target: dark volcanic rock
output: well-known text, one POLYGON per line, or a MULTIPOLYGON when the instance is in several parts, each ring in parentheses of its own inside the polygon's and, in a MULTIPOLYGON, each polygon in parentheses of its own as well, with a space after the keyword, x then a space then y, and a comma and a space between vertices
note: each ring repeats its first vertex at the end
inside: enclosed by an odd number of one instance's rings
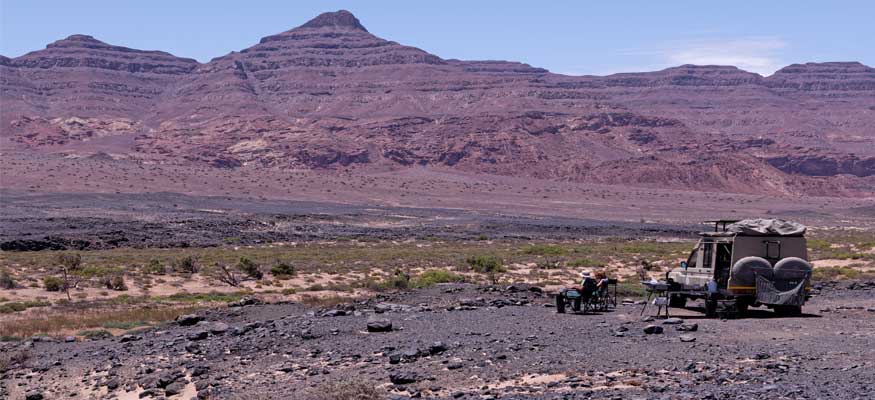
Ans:
POLYGON ((389 319, 383 318, 375 318, 367 320, 367 332, 387 332, 392 331, 393 327, 392 323, 389 319))

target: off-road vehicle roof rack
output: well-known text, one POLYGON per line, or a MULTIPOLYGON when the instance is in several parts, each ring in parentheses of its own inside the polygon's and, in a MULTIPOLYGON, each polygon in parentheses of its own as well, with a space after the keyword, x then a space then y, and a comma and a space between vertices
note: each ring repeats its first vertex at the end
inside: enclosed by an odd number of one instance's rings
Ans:
POLYGON ((726 232, 728 225, 741 221, 739 220, 719 219, 721 220, 711 220, 703 221, 704 224, 714 224, 714 232, 726 232))

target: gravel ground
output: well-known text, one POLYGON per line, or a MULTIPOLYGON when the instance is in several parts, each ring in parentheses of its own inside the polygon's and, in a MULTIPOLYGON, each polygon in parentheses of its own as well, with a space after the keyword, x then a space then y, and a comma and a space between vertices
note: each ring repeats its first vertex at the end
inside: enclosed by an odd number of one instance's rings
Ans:
POLYGON ((461 209, 418 208, 370 206, 278 200, 257 200, 221 197, 193 196, 169 193, 132 194, 26 194, 0 192, 0 250, 15 251, 61 250, 65 249, 88 250, 121 247, 201 247, 225 245, 230 237, 243 246, 261 243, 356 238, 391 240, 413 238, 475 239, 482 235, 495 239, 514 238, 574 239, 603 236, 635 238, 646 237, 688 237, 700 230, 701 226, 652 223, 636 223, 553 216, 516 215, 461 209))
POLYGON ((745 318, 727 320, 705 319, 696 307, 674 312, 683 322, 663 320, 641 321, 639 304, 622 305, 610 312, 584 315, 556 314, 550 296, 523 284, 502 288, 471 285, 440 285, 426 289, 386 295, 326 309, 309 308, 300 304, 256 304, 212 310, 131 335, 84 342, 39 339, 2 345, 4 354, 30 354, 20 362, 13 361, 2 377, 2 390, 9 399, 68 398, 183 398, 310 399, 336 382, 359 382, 385 390, 387 398, 540 399, 814 399, 870 399, 875 387, 875 282, 853 282, 822 288, 806 306, 803 317, 776 318, 768 310, 754 310, 745 318), (648 324, 663 328, 663 333, 645 334, 648 324), (385 328, 386 319, 393 326, 389 332, 368 332, 385 328))

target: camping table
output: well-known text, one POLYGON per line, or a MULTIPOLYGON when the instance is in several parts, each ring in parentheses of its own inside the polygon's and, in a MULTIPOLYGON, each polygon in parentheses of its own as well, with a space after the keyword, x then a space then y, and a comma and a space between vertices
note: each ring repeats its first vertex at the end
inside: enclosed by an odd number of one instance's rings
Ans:
POLYGON ((647 307, 651 300, 655 295, 657 301, 661 303, 656 306, 658 306, 657 313, 657 317, 658 317, 663 307, 665 307, 665 313, 666 317, 669 317, 669 299, 672 292, 668 283, 664 282, 658 282, 642 281, 641 283, 644 285, 648 294, 647 299, 641 311, 640 315, 643 315, 647 307))

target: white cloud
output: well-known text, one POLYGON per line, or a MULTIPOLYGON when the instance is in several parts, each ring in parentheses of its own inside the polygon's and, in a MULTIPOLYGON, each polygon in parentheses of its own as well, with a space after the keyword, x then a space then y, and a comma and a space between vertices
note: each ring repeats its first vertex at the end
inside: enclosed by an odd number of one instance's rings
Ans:
POLYGON ((705 39, 670 42, 658 48, 643 50, 629 50, 620 52, 627 55, 644 56, 650 56, 654 58, 654 63, 666 66, 673 66, 685 64, 708 65, 732 65, 747 71, 754 72, 764 75, 769 75, 786 64, 781 61, 780 52, 788 45, 782 39, 775 37, 746 37, 731 39, 705 39))

